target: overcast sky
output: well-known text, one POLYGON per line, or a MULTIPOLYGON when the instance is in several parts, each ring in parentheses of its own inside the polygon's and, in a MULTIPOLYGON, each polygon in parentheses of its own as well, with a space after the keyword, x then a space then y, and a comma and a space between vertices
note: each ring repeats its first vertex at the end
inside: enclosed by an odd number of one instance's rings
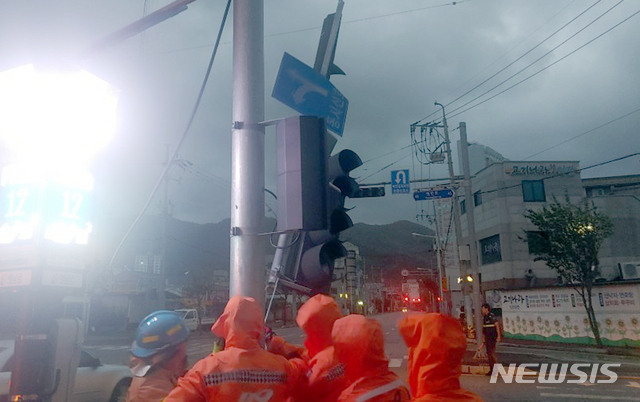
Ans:
MULTIPOLYGON (((362 183, 390 182, 391 170, 411 169, 412 180, 447 176, 445 165, 423 166, 411 145, 409 125, 427 117, 423 122, 438 121, 443 116, 435 101, 445 104, 452 142, 459 138, 458 123, 466 121, 469 140, 489 146, 511 160, 575 160, 585 167, 640 152, 640 14, 640 3, 635 1, 515 0, 472 0, 449 3, 445 0, 346 0, 335 61, 347 74, 330 79, 350 102, 345 132, 336 149, 353 148, 366 163, 352 174, 362 183)), ((104 152, 97 178, 100 212, 103 217, 139 213, 159 176, 168 150, 173 151, 185 129, 208 63, 226 2, 219 0, 196 0, 185 12, 84 62, 81 66, 115 85, 121 91, 119 131, 104 152)), ((217 222, 230 216, 232 32, 233 17, 231 12, 204 97, 194 123, 178 156, 191 164, 172 168, 169 194, 175 218, 197 222, 217 222)), ((170 3, 164 0, 3 0, 0 4, 0 71, 49 57, 64 58, 73 55, 101 37, 143 16, 145 6, 150 12, 170 3)), ((266 120, 297 114, 270 96, 284 51, 312 66, 324 17, 337 9, 335 0, 265 0, 265 74, 266 120)), ((430 205, 415 202, 411 195, 392 195, 388 185, 386 198, 349 201, 354 221, 381 225, 403 219, 415 221, 422 209, 430 211, 430 205)), ((582 171, 582 177, 640 174, 640 156, 582 171)), ((266 132, 266 187, 275 192, 275 134, 272 126, 266 132)), ((149 213, 159 213, 161 197, 156 197, 149 213)), ((275 209, 275 200, 267 195, 268 207, 275 209)))

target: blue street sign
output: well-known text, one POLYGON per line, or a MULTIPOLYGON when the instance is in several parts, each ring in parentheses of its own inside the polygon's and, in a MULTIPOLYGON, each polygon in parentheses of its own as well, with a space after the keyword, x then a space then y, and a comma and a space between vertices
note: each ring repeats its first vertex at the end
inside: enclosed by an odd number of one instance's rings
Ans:
POLYGON ((440 189, 426 190, 419 190, 414 192, 413 196, 416 201, 431 200, 436 199, 449 198, 453 197, 453 190, 444 188, 440 189))
POLYGON ((327 128, 341 137, 343 133, 349 101, 333 86, 329 80, 309 66, 285 52, 280 67, 272 93, 272 97, 302 114, 315 116, 324 117, 327 128))
POLYGON ((391 176, 392 194, 409 194, 410 192, 409 169, 405 170, 399 170, 391 172, 391 176))

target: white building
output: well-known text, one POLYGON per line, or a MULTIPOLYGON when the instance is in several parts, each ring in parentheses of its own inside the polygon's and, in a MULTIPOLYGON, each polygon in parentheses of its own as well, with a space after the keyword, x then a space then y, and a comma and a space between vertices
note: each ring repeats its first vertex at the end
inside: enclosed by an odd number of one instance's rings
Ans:
POLYGON ((567 197, 574 203, 584 200, 584 192, 576 161, 534 162, 504 161, 493 164, 478 171, 472 179, 473 198, 469 200, 459 196, 462 218, 463 244, 468 244, 468 236, 466 212, 469 208, 474 208, 476 237, 482 290, 486 293, 495 290, 523 287, 531 285, 541 286, 557 284, 557 274, 540 261, 536 262, 527 242, 527 232, 535 231, 536 227, 524 216, 528 210, 537 210, 555 197, 562 202, 567 197))

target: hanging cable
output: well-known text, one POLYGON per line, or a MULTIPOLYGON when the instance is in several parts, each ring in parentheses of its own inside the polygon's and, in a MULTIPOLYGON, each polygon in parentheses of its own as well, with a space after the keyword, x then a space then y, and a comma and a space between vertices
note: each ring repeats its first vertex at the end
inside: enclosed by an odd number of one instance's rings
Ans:
POLYGON ((168 161, 162 172, 145 205, 125 234, 113 254, 109 264, 108 269, 112 269, 113 262, 122 246, 150 205, 167 174, 177 157, 177 155, 191 127, 201 102, 212 68, 218 49, 223 30, 225 26, 229 10, 232 0, 228 0, 218 33, 217 37, 207 70, 204 77, 199 93, 187 125, 171 157, 168 161))

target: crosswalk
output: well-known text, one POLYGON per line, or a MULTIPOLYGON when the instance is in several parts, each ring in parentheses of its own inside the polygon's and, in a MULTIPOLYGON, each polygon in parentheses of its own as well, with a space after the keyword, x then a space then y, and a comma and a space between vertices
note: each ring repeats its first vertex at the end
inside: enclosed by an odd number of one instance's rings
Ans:
POLYGON ((636 381, 627 381, 623 380, 613 384, 609 384, 605 387, 598 384, 587 382, 573 386, 566 384, 557 387, 549 386, 537 386, 540 398, 546 402, 564 401, 568 400, 585 401, 636 401, 640 402, 640 397, 634 389, 640 387, 636 381))

